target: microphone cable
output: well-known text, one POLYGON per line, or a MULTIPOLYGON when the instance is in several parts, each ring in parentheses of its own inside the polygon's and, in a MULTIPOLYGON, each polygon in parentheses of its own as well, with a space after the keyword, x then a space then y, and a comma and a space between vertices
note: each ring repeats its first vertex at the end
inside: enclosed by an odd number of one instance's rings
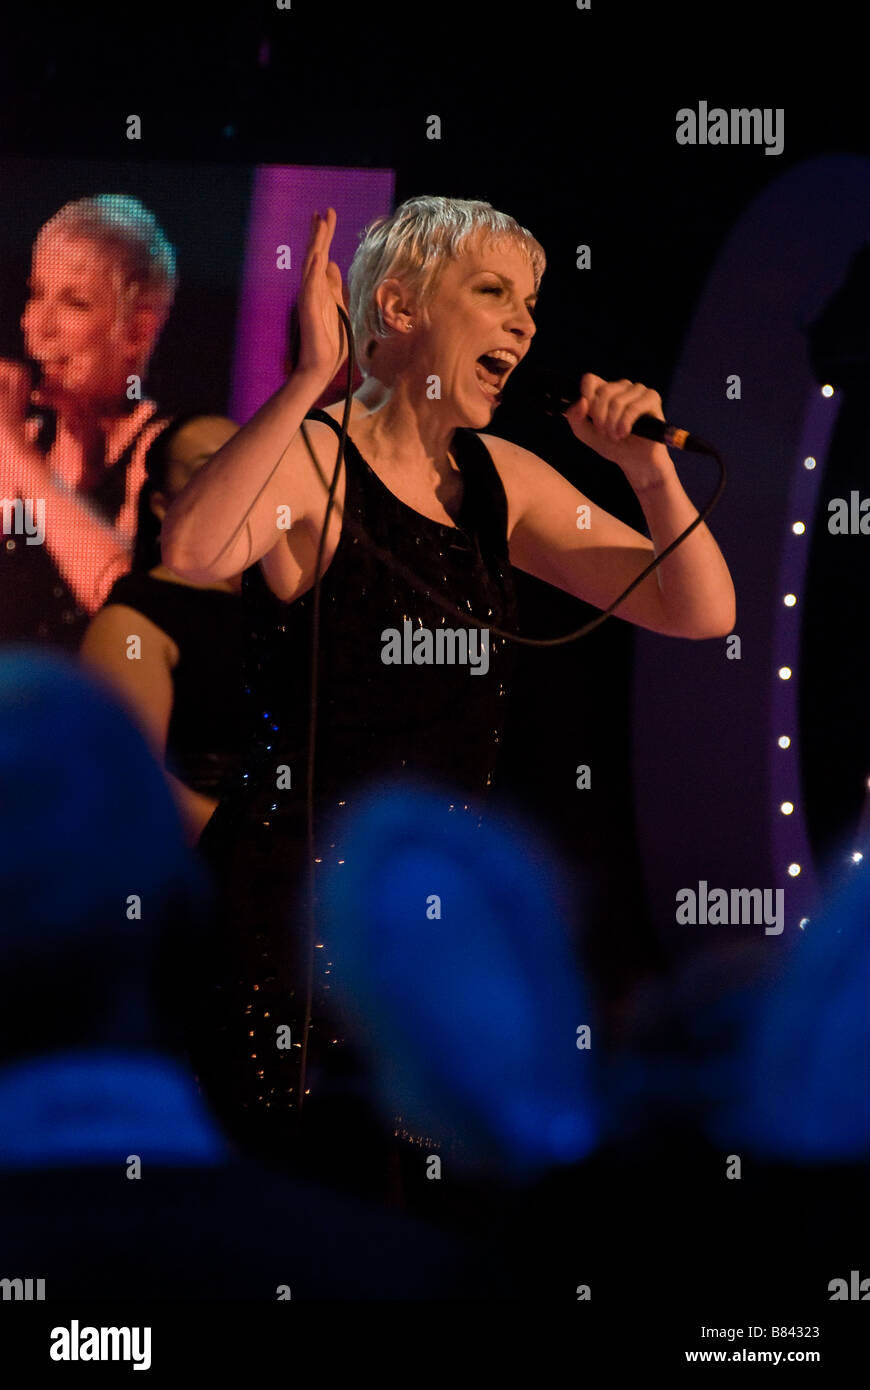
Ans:
MULTIPOLYGON (((353 333, 347 313, 341 306, 336 306, 348 339, 347 385, 333 479, 328 485, 316 456, 303 420, 300 425, 302 436, 320 481, 327 493, 327 504, 317 549, 313 596, 306 805, 308 858, 308 892, 306 932, 306 993, 298 1101, 300 1111, 303 1107, 313 998, 316 921, 315 906, 314 773, 318 704, 321 566, 329 522, 332 513, 339 476, 344 463, 352 399, 355 358, 353 333)), ((705 445, 705 451, 715 458, 719 467, 719 478, 713 494, 698 515, 681 534, 654 558, 607 608, 575 631, 552 639, 529 638, 480 621, 467 612, 463 613, 454 603, 422 580, 401 562, 373 542, 364 528, 342 508, 342 523, 364 548, 406 582, 414 591, 427 597, 445 612, 461 620, 463 626, 474 626, 526 646, 542 648, 564 645, 587 636, 609 618, 624 601, 710 514, 720 499, 726 484, 726 470, 721 454, 710 445, 705 445)))
MULTIPOLYGON (((314 960, 316 945, 314 799, 316 734, 317 730, 321 597, 321 566, 328 528, 345 452, 351 410, 355 361, 354 341, 349 319, 343 308, 337 306, 348 340, 347 383, 338 449, 333 478, 327 490, 327 503, 316 554, 312 617, 308 740, 306 779, 307 875, 305 986, 305 1004, 297 1102, 300 1112, 303 1108, 306 1086, 309 1036, 312 1018, 314 983, 314 960)), ((303 421, 300 427, 320 478, 326 487, 325 480, 313 453, 303 421)))
MULTIPOLYGON (((722 457, 713 446, 705 444, 704 451, 716 459, 719 469, 719 477, 715 490, 696 518, 663 550, 650 562, 608 607, 581 627, 562 636, 546 639, 527 637, 478 620, 469 613, 463 612, 450 600, 422 580, 401 562, 373 542, 365 529, 349 516, 342 515, 342 525, 373 555, 400 577, 416 592, 429 598, 446 613, 461 620, 464 626, 474 626, 516 643, 537 648, 553 647, 567 644, 588 635, 609 618, 624 601, 711 513, 717 504, 726 486, 726 469, 722 457)), ((322 548, 338 475, 343 464, 351 397, 352 378, 349 377, 334 477, 331 485, 327 483, 313 449, 303 420, 300 427, 305 444, 322 485, 330 495, 318 555, 322 554, 322 548)), ((339 306, 338 311, 345 323, 351 345, 352 334, 347 316, 339 306)))
MULTIPOLYGON (((320 640, 322 560, 341 470, 344 464, 352 401, 355 360, 354 339, 349 317, 341 305, 336 308, 348 340, 347 383, 335 467, 331 483, 327 483, 302 420, 300 430, 315 469, 328 497, 317 549, 313 592, 307 774, 306 783, 307 859, 307 897, 305 943, 305 1003, 297 1102, 301 1112, 306 1091, 309 1034, 312 1020, 314 981, 314 952, 316 948, 314 798, 320 640)), ((364 548, 412 588, 465 626, 474 626, 521 645, 536 648, 558 647, 586 637, 608 619, 635 589, 712 513, 726 486, 726 469, 720 453, 708 444, 704 450, 717 460, 720 478, 709 500, 682 533, 654 558, 607 608, 576 630, 555 638, 531 638, 482 622, 426 583, 388 552, 375 544, 364 528, 342 510, 342 523, 364 548)), ((250 530, 247 518, 286 455, 291 439, 224 546, 217 554, 216 561, 234 541, 244 524, 250 530)))

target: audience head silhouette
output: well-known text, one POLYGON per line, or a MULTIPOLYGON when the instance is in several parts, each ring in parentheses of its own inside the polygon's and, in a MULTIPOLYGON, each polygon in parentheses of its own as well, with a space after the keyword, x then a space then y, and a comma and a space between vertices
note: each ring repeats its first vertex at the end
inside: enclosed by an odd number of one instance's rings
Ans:
POLYGON ((208 906, 208 888, 203 875, 185 847, 178 814, 162 772, 138 730, 108 690, 82 668, 61 656, 20 646, 0 656, 0 879, 4 901, 0 927, 0 1054, 2 1061, 33 1054, 79 1048, 180 1050, 184 980, 208 906))

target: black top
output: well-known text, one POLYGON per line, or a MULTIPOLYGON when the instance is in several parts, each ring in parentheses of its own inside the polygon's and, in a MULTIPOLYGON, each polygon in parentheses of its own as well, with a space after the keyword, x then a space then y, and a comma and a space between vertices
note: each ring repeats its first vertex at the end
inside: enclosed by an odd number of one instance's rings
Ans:
MULTIPOLYGON (((77 651, 92 616, 79 602, 53 558, 47 544, 29 545, 25 537, 0 532, 0 640, 37 643, 63 649, 73 655, 77 651)), ((125 501, 128 473, 143 432, 163 417, 154 412, 141 426, 116 461, 102 472, 91 487, 78 487, 75 495, 86 502, 107 523, 116 525, 125 501)), ((36 445, 45 453, 50 446, 56 421, 51 413, 43 413, 36 445)))
MULTIPOLYGON (((506 494, 489 452, 472 430, 458 429, 452 447, 464 484, 463 505, 456 527, 431 520, 396 498, 347 438, 345 512, 380 547, 425 583, 422 595, 344 527, 335 553, 321 581, 320 649, 315 792, 321 807, 345 794, 353 782, 405 770, 437 778, 458 791, 481 796, 494 780, 515 645, 488 634, 488 663, 423 661, 423 649, 414 664, 387 664, 382 658, 392 629, 400 655, 408 620, 413 632, 463 629, 462 618, 449 615, 430 598, 433 589, 478 620, 513 631, 516 626, 514 587, 508 554, 506 494)), ((257 565, 243 574, 243 589, 249 638, 247 681, 255 712, 253 761, 245 770, 246 802, 254 816, 263 808, 291 815, 301 809, 307 767, 313 590, 287 603, 275 597, 257 565), (293 786, 276 799, 273 769, 278 762, 291 765, 293 786), (268 769, 260 779, 256 767, 268 769)), ((340 435, 340 426, 324 411, 309 412, 340 435)), ((479 655, 480 632, 465 628, 473 655, 479 655)), ((320 467, 333 461, 326 450, 320 467)))
POLYGON ((123 604, 141 613, 170 637, 179 649, 179 659, 172 673, 174 699, 167 740, 166 767, 191 789, 218 799, 238 779, 244 738, 245 699, 243 685, 244 624, 239 594, 154 578, 148 573, 131 572, 117 579, 104 605, 123 604))
MULTIPOLYGON (((338 547, 321 581, 320 652, 314 795, 315 875, 345 861, 343 825, 361 784, 408 772, 436 785, 472 829, 496 772, 516 646, 489 634, 488 669, 458 662, 387 664, 382 658, 392 628, 400 651, 406 620, 412 633, 425 628, 434 640, 440 630, 462 633, 463 623, 440 608, 430 595, 437 590, 468 614, 512 632, 516 627, 514 583, 508 555, 507 498, 495 464, 475 432, 458 428, 451 445, 465 483, 458 526, 430 520, 395 497, 347 439, 344 517, 424 582, 421 594, 343 525, 338 547)), ((247 687, 251 697, 254 737, 237 790, 223 800, 203 832, 199 847, 218 880, 221 923, 208 966, 223 976, 210 990, 216 1017, 198 1026, 199 1074, 226 1127, 240 1135, 237 1118, 275 1132, 294 1105, 305 1016, 307 851, 306 784, 312 630, 313 590, 288 603, 274 596, 257 566, 242 576, 247 629, 247 687), (275 1021, 290 1026, 294 1046, 282 1051, 275 1047, 275 1021)), ((338 1066, 344 1032, 332 1022, 331 988, 339 967, 319 926, 308 1055, 338 1066)), ((479 633, 465 629, 473 657, 480 657, 479 633)), ((340 426, 322 411, 311 412, 339 436, 340 426)), ((320 467, 331 472, 332 450, 324 449, 320 467)))

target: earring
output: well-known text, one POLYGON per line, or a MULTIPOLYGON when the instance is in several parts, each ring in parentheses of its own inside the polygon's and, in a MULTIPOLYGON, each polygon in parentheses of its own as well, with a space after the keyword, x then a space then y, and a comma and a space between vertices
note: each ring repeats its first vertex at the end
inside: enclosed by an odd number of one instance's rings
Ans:
POLYGON ((409 321, 406 325, 406 331, 409 331, 413 329, 413 323, 409 321))

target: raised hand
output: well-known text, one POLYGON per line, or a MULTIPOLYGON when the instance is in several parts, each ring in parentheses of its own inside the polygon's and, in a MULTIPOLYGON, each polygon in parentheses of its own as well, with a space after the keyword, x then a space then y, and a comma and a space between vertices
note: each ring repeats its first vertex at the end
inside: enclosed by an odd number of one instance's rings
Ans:
POLYGON ((317 213, 313 214, 311 235, 304 265, 298 304, 300 335, 300 351, 296 371, 308 374, 322 382, 324 388, 335 378, 347 356, 347 334, 338 313, 338 306, 344 307, 341 273, 337 264, 329 260, 329 251, 337 221, 335 209, 328 208, 325 220, 317 213))

